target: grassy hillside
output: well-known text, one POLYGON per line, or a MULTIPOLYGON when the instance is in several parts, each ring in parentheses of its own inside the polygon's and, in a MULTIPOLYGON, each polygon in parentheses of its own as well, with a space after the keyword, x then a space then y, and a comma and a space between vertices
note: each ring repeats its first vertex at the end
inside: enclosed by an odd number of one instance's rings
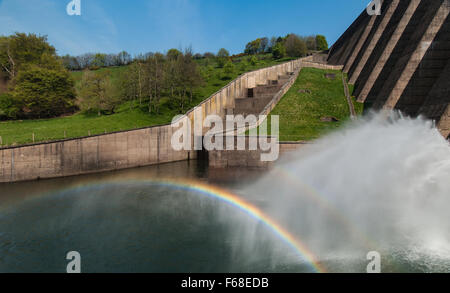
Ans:
MULTIPOLYGON (((16 121, 0 122, 0 136, 2 140, 2 146, 19 145, 33 142, 33 132, 35 137, 35 142, 49 141, 67 138, 73 138, 104 133, 138 128, 170 123, 173 117, 179 113, 171 109, 162 100, 161 110, 161 114, 149 114, 146 106, 139 107, 139 105, 131 104, 130 102, 123 104, 115 114, 106 116, 89 115, 82 113, 77 113, 71 116, 51 119, 16 121)), ((274 60, 270 54, 269 54, 261 56, 257 63, 253 65, 248 62, 246 57, 234 60, 235 65, 235 69, 233 74, 226 76, 222 68, 218 68, 216 64, 213 60, 203 59, 197 61, 205 81, 204 85, 196 90, 194 94, 193 103, 187 108, 191 108, 197 105, 241 74, 250 71, 265 67, 274 65, 288 61, 290 59, 274 60)), ((112 81, 115 82, 126 67, 112 67, 99 70, 109 71, 112 81)), ((73 76, 78 86, 81 80, 83 72, 72 72, 73 76)))
MULTIPOLYGON (((271 115, 279 115, 280 123, 280 141, 296 141, 316 139, 321 135, 339 128, 343 123, 349 119, 350 115, 349 109, 344 92, 340 71, 325 70, 310 68, 303 68, 294 84, 273 110, 271 115), (320 120, 327 117, 333 117, 340 121, 337 122, 324 122, 320 120), (325 77, 326 73, 336 74, 335 79, 329 79, 325 77)), ((356 110, 359 115, 362 111, 361 106, 356 106, 356 110)))

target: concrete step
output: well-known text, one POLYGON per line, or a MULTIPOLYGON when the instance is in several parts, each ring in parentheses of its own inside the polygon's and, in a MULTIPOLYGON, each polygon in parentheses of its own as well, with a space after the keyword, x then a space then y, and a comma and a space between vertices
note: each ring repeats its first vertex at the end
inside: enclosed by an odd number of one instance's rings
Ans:
POLYGON ((271 100, 272 100, 273 96, 267 96, 263 98, 250 98, 236 99, 235 102, 235 107, 234 111, 233 111, 235 115, 242 114, 248 115, 252 114, 257 115, 261 113, 271 100))
POLYGON ((279 85, 262 86, 256 87, 254 90, 254 96, 256 96, 268 94, 275 94, 279 91, 281 90, 282 85, 281 85, 277 84, 279 85))

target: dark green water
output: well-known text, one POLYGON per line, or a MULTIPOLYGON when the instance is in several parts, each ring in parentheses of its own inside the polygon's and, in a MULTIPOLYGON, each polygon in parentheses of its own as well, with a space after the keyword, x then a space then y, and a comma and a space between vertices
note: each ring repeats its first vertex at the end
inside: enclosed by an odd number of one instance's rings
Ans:
MULTIPOLYGON (((0 272, 66 272, 66 253, 74 250, 81 254, 81 272, 241 272, 314 272, 313 268, 305 259, 299 258, 295 251, 264 224, 231 205, 193 190, 187 190, 151 182, 159 178, 192 179, 229 190, 266 212, 271 202, 255 194, 249 194, 248 186, 264 176, 264 171, 240 169, 214 171, 194 163, 182 162, 156 166, 108 173, 41 181, 0 185, 0 272)), ((329 272, 365 272, 367 264, 365 252, 348 240, 349 254, 335 251, 334 240, 339 238, 339 228, 331 218, 328 224, 330 229, 318 231, 326 244, 326 256, 320 261, 329 272)), ((383 255, 383 272, 426 272, 435 270, 435 265, 443 261, 438 257, 431 260, 429 256, 411 255, 410 251, 400 248, 383 255)), ((297 231, 296 236, 303 238, 311 249, 317 248, 314 237, 305 232, 312 224, 305 220, 299 220, 289 227, 290 231, 297 231)), ((307 202, 295 202, 303 207, 304 219, 308 213, 317 214, 314 206, 309 207, 307 202)), ((445 271, 445 260, 436 271, 445 271)), ((276 198, 277 192, 270 191, 268 196, 276 198)), ((300 216, 293 212, 292 217, 300 216)), ((279 180, 273 184, 282 184, 279 180)))
POLYGON ((281 261, 275 261, 272 254, 267 252, 270 241, 279 241, 268 229, 241 211, 215 199, 189 191, 143 181, 156 178, 196 179, 208 184, 214 184, 238 193, 241 188, 261 176, 261 171, 242 170, 212 171, 193 163, 183 162, 102 174, 22 183, 0 185, 0 272, 65 272, 68 261, 64 258, 69 251, 77 251, 81 254, 82 272, 287 272, 311 272, 311 267, 301 262, 286 245, 286 258, 280 257, 281 261), (238 217, 240 221, 256 225, 259 237, 264 240, 254 248, 251 255, 244 249, 240 251, 240 242, 235 232, 238 217))

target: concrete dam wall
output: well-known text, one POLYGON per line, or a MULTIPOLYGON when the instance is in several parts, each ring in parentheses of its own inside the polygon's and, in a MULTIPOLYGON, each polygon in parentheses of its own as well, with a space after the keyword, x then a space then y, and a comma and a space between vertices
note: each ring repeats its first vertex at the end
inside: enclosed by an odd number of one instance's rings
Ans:
MULTIPOLYGON (((0 182, 11 182, 60 177, 123 169, 184 160, 197 159, 197 151, 176 151, 172 149, 171 144, 172 133, 176 130, 170 125, 165 125, 88 137, 22 146, 4 148, 0 148, 0 182)), ((247 98, 248 90, 260 87, 298 70, 303 67, 317 67, 321 68, 340 69, 342 66, 329 66, 308 62, 312 58, 308 57, 266 68, 244 74, 236 79, 186 114, 193 121, 195 113, 202 113, 203 117, 210 114, 216 114, 222 117, 236 109, 236 100, 247 98)), ((279 91, 269 103, 262 112, 269 113, 276 103, 293 83, 292 79, 279 91)))
POLYGON ((354 94, 359 101, 366 104, 367 108, 380 109, 397 109, 408 115, 413 117, 421 115, 436 121, 438 127, 445 138, 449 138, 450 132, 450 0, 383 0, 382 4, 381 15, 370 16, 365 10, 361 14, 330 50, 328 60, 329 64, 344 66, 344 72, 348 73, 350 83, 355 85, 354 94))

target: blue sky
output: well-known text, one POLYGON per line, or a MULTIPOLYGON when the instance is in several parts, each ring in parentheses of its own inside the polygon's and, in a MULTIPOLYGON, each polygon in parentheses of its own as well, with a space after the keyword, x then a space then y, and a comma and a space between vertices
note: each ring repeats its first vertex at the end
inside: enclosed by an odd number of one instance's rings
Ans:
POLYGON ((223 47, 234 53, 242 52, 247 42, 263 35, 268 37, 296 33, 302 35, 325 34, 331 45, 340 36, 366 6, 370 0, 192 0, 81 0, 82 16, 67 16, 66 7, 70 0, 0 0, 0 35, 7 35, 17 32, 31 32, 47 36, 51 44, 55 46, 59 54, 67 54, 77 55, 89 52, 115 53, 125 50, 132 54, 160 51, 164 52, 171 48, 183 48, 191 46, 195 52, 216 52, 223 47))

